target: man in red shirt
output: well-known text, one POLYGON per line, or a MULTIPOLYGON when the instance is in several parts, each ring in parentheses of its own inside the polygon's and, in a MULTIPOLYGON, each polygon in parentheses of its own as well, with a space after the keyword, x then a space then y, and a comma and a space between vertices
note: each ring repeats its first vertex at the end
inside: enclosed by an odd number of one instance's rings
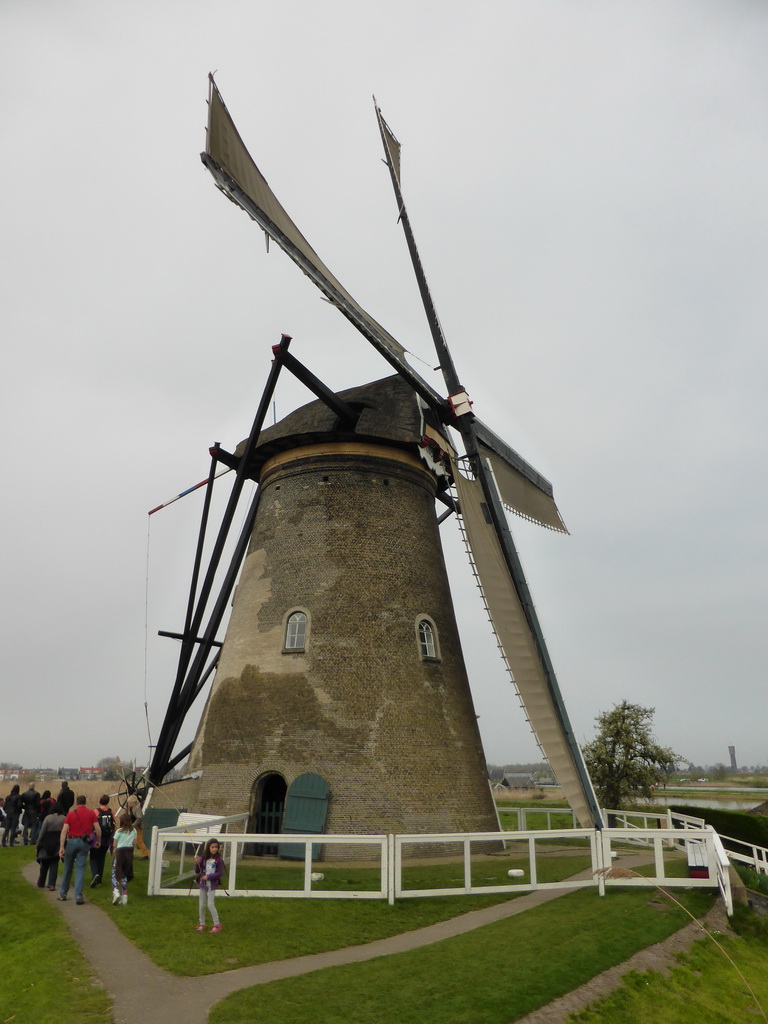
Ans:
POLYGON ((61 833, 59 856, 63 859, 63 871, 58 899, 62 901, 66 901, 69 888, 73 867, 75 871, 74 890, 76 904, 81 905, 85 903, 83 896, 86 866, 89 850, 89 844, 92 831, 96 833, 97 841, 100 842, 101 834, 97 811, 86 808, 86 796, 81 794, 77 796, 76 805, 66 815, 61 833))

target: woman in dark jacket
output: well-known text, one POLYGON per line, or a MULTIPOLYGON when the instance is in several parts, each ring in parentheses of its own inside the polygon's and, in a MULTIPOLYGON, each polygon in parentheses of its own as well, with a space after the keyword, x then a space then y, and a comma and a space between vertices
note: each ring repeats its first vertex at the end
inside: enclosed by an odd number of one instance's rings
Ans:
POLYGON ((37 854, 36 858, 41 867, 37 884, 38 888, 45 888, 47 878, 47 886, 50 891, 55 890, 59 863, 60 838, 65 819, 62 809, 57 803, 53 803, 50 812, 44 819, 39 831, 36 844, 37 854))
POLYGON ((5 801, 6 820, 2 838, 2 846, 13 846, 16 835, 18 831, 18 826, 21 809, 20 787, 17 783, 12 789, 5 801))
POLYGON ((51 791, 47 789, 42 793, 40 801, 40 822, 44 821, 44 819, 51 811, 52 807, 55 802, 51 795, 51 791))

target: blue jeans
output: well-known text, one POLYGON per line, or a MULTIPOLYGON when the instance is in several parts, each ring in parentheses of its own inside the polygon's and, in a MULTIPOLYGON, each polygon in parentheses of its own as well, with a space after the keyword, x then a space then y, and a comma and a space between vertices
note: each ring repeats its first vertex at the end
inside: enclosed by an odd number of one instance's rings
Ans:
POLYGON ((66 844, 63 865, 63 871, 59 895, 65 897, 68 893, 73 867, 75 872, 74 889, 75 900, 83 898, 83 894, 86 866, 89 850, 89 843, 78 837, 76 838, 68 838, 66 844))

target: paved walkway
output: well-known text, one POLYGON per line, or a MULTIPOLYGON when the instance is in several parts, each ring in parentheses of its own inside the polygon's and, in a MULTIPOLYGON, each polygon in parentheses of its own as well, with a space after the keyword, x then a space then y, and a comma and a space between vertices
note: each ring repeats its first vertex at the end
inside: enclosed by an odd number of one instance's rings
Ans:
MULTIPOLYGON (((177 977, 156 966, 150 958, 124 937, 108 914, 92 903, 78 908, 73 900, 57 902, 55 893, 44 892, 60 910, 73 937, 80 946, 96 977, 104 986, 112 999, 114 1024, 128 1024, 137 1018, 136 985, 140 978, 142 1024, 168 1024, 169 1020, 182 1020, 187 1024, 207 1024, 209 1012, 215 1003, 237 990, 330 967, 373 959, 431 944, 515 915, 564 895, 568 890, 538 890, 511 901, 468 913, 427 927, 361 945, 193 978, 177 977)), ((38 866, 31 862, 22 871, 31 885, 36 883, 38 866)), ((622 858, 622 866, 634 867, 647 862, 648 856, 622 858)), ((526 1022, 540 1021, 554 1024, 565 1017, 531 1015, 526 1022)), ((701 930, 692 923, 689 945, 701 930)), ((588 870, 572 877, 589 877, 588 870)))

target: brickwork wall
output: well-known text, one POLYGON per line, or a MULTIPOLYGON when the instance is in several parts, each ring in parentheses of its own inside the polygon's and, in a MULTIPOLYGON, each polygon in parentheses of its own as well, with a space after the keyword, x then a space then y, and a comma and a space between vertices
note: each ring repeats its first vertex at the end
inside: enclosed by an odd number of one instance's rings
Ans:
POLYGON ((254 782, 267 771, 279 771, 289 783, 302 772, 315 772, 326 778, 331 790, 327 831, 352 833, 476 831, 497 829, 481 744, 460 645, 434 511, 434 481, 416 458, 383 448, 333 455, 326 448, 315 458, 306 450, 265 473, 254 533, 237 591, 215 682, 194 745, 190 767, 203 769, 198 810, 226 814, 247 809, 254 782), (283 653, 285 614, 298 607, 310 618, 308 642, 304 653, 283 653), (421 660, 415 624, 425 615, 437 626, 440 661, 421 660))

